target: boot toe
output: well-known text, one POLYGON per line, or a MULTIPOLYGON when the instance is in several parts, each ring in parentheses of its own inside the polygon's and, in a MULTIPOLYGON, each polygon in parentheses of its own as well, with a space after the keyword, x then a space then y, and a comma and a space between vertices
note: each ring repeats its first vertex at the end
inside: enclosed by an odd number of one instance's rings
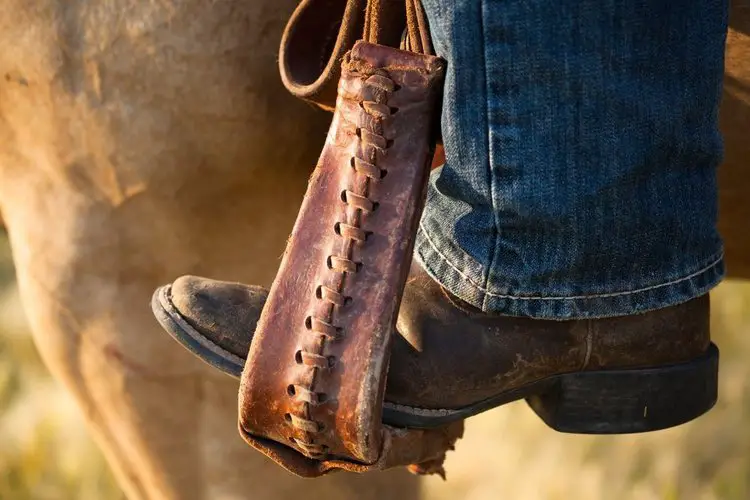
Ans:
POLYGON ((239 377, 247 355, 255 328, 267 296, 265 288, 238 283, 224 282, 193 276, 182 276, 171 285, 158 289, 154 295, 152 306, 155 315, 164 328, 180 343, 203 360, 232 376, 239 377))

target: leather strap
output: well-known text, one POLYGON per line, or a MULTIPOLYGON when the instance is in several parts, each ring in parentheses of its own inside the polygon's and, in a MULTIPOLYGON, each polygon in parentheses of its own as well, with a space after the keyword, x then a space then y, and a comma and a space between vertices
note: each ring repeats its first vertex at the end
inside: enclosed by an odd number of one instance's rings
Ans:
POLYGON ((341 60, 361 36, 364 28, 367 0, 302 0, 288 22, 282 37, 279 56, 279 68, 282 81, 286 88, 295 96, 313 103, 328 111, 333 111, 336 99, 336 90, 341 72, 341 60))
POLYGON ((294 12, 286 26, 281 42, 279 57, 280 75, 285 86, 293 95, 313 103, 326 110, 333 111, 336 99, 336 88, 341 72, 341 62, 345 53, 351 49, 356 41, 360 38, 371 43, 395 47, 400 45, 402 49, 429 55, 433 54, 427 21, 421 2, 416 0, 303 0, 294 12))
POLYGON ((389 46, 399 46, 404 50, 427 55, 433 55, 427 20, 420 0, 379 0, 368 2, 365 20, 363 39, 371 43, 389 46))
POLYGON ((406 50, 429 55, 434 55, 434 50, 432 46, 427 18, 420 0, 406 0, 406 13, 408 33, 402 48, 406 50))

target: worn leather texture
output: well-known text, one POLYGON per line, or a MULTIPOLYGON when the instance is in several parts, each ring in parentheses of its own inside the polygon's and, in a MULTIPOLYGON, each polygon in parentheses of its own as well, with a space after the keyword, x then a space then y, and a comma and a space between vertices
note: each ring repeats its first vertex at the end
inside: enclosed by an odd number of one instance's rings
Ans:
POLYGON ((429 431, 404 431, 381 426, 382 404, 391 342, 403 288, 410 266, 415 230, 421 213, 434 143, 432 125, 445 63, 438 58, 358 41, 344 60, 333 121, 318 164, 312 176, 277 275, 260 318, 241 379, 239 427, 247 442, 298 475, 315 476, 340 467, 358 471, 437 459, 460 433, 459 426, 429 431))
POLYGON ((400 404, 402 409, 458 409, 553 375, 583 371, 661 366, 689 361, 703 354, 710 344, 710 296, 705 295, 679 305, 635 315, 609 318, 557 321, 487 314, 450 295, 415 262, 404 291, 397 324, 398 338, 393 345, 386 397, 388 404, 400 404))
MULTIPOLYGON (((491 315, 478 310, 450 295, 414 262, 402 296, 397 327, 392 346, 384 405, 407 411, 454 410, 466 407, 553 375, 583 371, 652 367, 681 363, 695 359, 705 353, 710 341, 710 301, 707 295, 671 307, 631 316, 597 319, 558 321, 491 315)), ((253 338, 246 333, 254 329, 266 295, 259 287, 186 276, 174 283, 172 293, 178 313, 204 337, 207 344, 226 350, 247 352, 253 338)), ((237 366, 245 365, 244 353, 237 366)))
POLYGON ((211 331, 215 333, 211 341, 211 345, 218 345, 230 354, 244 359, 248 352, 248 335, 237 335, 237 325, 242 325, 242 332, 254 331, 264 303, 267 297, 268 291, 262 287, 236 283, 218 287, 208 280, 193 276, 184 276, 179 278, 172 284, 170 296, 173 306, 179 311, 185 311, 180 315, 188 324, 199 332, 211 331))

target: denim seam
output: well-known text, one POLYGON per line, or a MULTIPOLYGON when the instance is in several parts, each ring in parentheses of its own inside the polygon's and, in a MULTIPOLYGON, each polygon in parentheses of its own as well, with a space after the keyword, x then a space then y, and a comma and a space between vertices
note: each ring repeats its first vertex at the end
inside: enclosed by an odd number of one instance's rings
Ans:
MULTIPOLYGON (((492 250, 490 257, 490 266, 486 269, 485 287, 489 287, 490 280, 492 279, 492 272, 498 259, 499 249, 499 227, 498 212, 495 206, 495 190, 496 188, 495 177, 492 172, 492 147, 490 123, 490 107, 488 103, 490 92, 490 87, 487 60, 487 47, 485 41, 485 19, 484 2, 480 7, 480 16, 482 39, 482 45, 481 52, 483 60, 482 62, 484 70, 485 91, 484 102, 485 108, 484 112, 486 128, 485 133, 486 148, 487 152, 486 157, 486 166, 488 171, 490 188, 490 197, 492 208, 494 227, 492 250)), ((486 308, 488 296, 486 294, 482 301, 482 309, 486 308)))
POLYGON ((723 250, 711 257, 711 263, 690 274, 671 281, 634 290, 602 294, 597 294, 573 296, 517 296, 493 293, 486 288, 477 284, 469 277, 452 263, 438 248, 431 238, 424 226, 420 223, 420 227, 425 238, 438 256, 449 266, 462 277, 466 280, 468 284, 486 295, 505 299, 522 300, 572 300, 602 298, 624 296, 640 293, 660 288, 677 284, 691 279, 703 273, 720 264, 724 256, 723 250))

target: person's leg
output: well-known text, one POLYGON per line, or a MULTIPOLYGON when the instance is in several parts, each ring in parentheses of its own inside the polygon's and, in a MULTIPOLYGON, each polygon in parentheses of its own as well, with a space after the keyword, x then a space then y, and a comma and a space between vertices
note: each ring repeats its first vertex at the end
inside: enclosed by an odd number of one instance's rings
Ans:
POLYGON ((668 0, 631 0, 624 2, 589 0, 477 1, 461 0, 424 0, 436 51, 448 61, 442 127, 447 162, 433 176, 414 254, 426 271, 454 295, 484 311, 546 319, 589 318, 629 315, 681 303, 705 293, 723 277, 722 244, 716 230, 716 193, 715 172, 722 152, 717 117, 721 86, 727 11, 727 2, 702 1, 677 4, 668 0))

